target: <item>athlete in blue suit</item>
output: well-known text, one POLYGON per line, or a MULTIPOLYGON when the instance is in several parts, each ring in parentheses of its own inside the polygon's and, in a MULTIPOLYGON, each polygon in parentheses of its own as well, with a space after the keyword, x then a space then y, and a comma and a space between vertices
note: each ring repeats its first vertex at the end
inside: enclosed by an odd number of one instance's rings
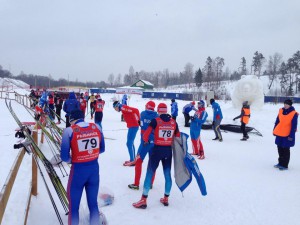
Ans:
POLYGON ((104 137, 99 126, 93 123, 88 123, 84 122, 84 114, 79 108, 70 112, 70 119, 71 127, 66 128, 63 133, 61 148, 61 159, 64 161, 72 164, 69 178, 67 191, 69 203, 69 208, 68 223, 71 225, 79 225, 79 206, 83 190, 85 187, 90 216, 90 225, 100 225, 99 212, 97 201, 99 186, 99 171, 98 156, 105 151, 104 137), (70 149, 72 152, 72 156, 70 156, 70 149))

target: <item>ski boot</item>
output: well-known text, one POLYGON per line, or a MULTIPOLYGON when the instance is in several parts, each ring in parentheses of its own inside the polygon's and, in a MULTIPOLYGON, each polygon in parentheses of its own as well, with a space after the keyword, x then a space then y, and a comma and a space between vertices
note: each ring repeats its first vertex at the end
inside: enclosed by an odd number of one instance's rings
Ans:
POLYGON ((247 138, 245 137, 244 136, 243 138, 239 140, 243 141, 247 141, 247 138))
POLYGON ((142 209, 146 209, 147 207, 147 197, 143 196, 142 197, 138 202, 132 204, 133 206, 133 207, 142 209))
POLYGON ((214 139, 211 140, 219 140, 219 138, 217 137, 214 138, 214 139))
POLYGON ((139 190, 139 186, 134 184, 130 184, 127 186, 131 189, 135 190, 139 190))
POLYGON ((168 196, 165 195, 164 197, 160 199, 160 201, 164 206, 168 206, 169 205, 168 200, 168 196))

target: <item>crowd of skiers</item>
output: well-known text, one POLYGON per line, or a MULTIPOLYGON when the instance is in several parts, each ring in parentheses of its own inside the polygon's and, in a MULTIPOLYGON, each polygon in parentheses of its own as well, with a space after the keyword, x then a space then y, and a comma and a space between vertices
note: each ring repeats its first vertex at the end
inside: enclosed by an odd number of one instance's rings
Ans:
MULTIPOLYGON (((68 185, 68 192, 70 204, 69 220, 71 224, 78 224, 79 218, 78 213, 81 195, 84 187, 87 193, 91 224, 98 224, 99 218, 99 210, 97 204, 97 195, 99 187, 99 172, 98 155, 106 150, 102 130, 103 111, 105 103, 100 94, 90 96, 83 94, 77 99, 74 92, 70 92, 68 99, 64 101, 54 92, 54 96, 45 92, 41 95, 39 103, 42 108, 46 103, 52 112, 55 108, 59 122, 61 108, 66 114, 66 128, 63 133, 61 149, 61 160, 72 164, 68 185), (91 119, 94 119, 94 123, 88 123, 84 121, 89 101, 91 119)), ((126 145, 128 150, 129 160, 124 161, 123 166, 135 166, 135 171, 134 181, 127 186, 131 189, 139 190, 143 163, 147 154, 149 158, 141 199, 133 204, 133 207, 145 209, 149 192, 153 185, 156 171, 161 161, 165 180, 164 196, 159 201, 165 206, 169 206, 169 197, 172 186, 171 169, 172 157, 179 157, 172 154, 174 139, 184 140, 179 130, 176 120, 178 116, 178 106, 175 99, 171 99, 170 110, 164 102, 157 105, 154 101, 149 101, 145 104, 145 108, 141 113, 137 108, 127 105, 128 98, 125 94, 121 101, 113 101, 114 110, 121 113, 121 121, 125 121, 128 129, 126 145), (133 143, 140 127, 140 143, 137 152, 133 143)), ((273 133, 275 137, 279 156, 278 163, 274 167, 284 170, 288 169, 290 154, 290 147, 294 146, 298 115, 293 106, 293 102, 289 99, 284 102, 284 107, 280 109, 275 124, 273 133)), ((192 146, 192 155, 196 155, 201 160, 205 159, 204 149, 201 140, 201 129, 208 116, 205 109, 206 105, 204 99, 197 102, 193 101, 185 105, 182 110, 184 118, 184 126, 189 127, 192 146), (191 111, 195 111, 193 115, 189 115, 191 111)), ((223 141, 220 127, 223 116, 220 106, 213 98, 209 100, 213 110, 212 128, 215 134, 214 140, 223 141)), ((240 115, 232 119, 240 119, 243 136, 242 141, 246 141, 249 137, 246 130, 251 115, 249 102, 245 101, 242 106, 240 115)), ((182 166, 177 164, 174 169, 184 170, 182 166)), ((177 145, 184 150, 185 142, 177 145)), ((197 167, 190 170, 197 171, 197 167)), ((174 158, 174 163, 179 160, 174 158)), ((201 177, 196 177, 197 182, 201 177)))

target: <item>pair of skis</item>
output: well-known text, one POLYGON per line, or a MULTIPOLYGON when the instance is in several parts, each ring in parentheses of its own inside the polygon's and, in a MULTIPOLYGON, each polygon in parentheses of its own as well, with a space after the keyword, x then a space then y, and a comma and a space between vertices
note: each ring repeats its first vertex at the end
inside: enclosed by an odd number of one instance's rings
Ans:
POLYGON ((53 186, 62 205, 64 209, 66 214, 68 214, 68 208, 69 204, 66 191, 62 184, 60 179, 57 174, 52 164, 48 160, 35 142, 28 130, 25 124, 24 126, 15 113, 11 105, 11 101, 6 99, 6 105, 9 111, 23 133, 25 138, 25 140, 20 147, 24 147, 28 153, 31 153, 36 163, 41 176, 43 180, 53 207, 54 209, 60 224, 64 224, 62 220, 57 207, 54 200, 42 171, 39 161, 41 161, 44 166, 53 186))

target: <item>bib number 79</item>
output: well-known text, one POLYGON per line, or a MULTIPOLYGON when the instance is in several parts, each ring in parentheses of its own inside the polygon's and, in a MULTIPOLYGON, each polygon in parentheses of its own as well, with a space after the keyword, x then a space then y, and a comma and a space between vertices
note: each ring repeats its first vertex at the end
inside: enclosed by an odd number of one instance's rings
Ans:
POLYGON ((82 139, 78 140, 78 145, 79 151, 85 151, 93 149, 99 148, 99 139, 98 137, 94 137, 92 138, 82 139))

